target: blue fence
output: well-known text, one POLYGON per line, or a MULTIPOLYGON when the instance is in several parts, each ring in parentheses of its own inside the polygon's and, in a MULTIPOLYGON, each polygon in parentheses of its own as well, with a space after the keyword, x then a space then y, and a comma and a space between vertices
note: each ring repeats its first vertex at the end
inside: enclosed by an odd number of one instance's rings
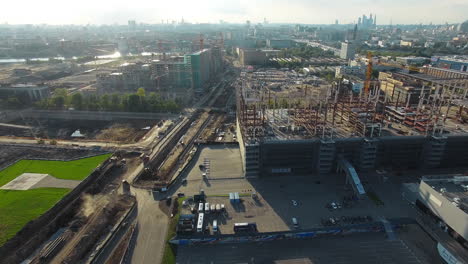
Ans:
MULTIPOLYGON (((271 232, 267 233, 260 233, 249 235, 241 235, 237 234, 223 235, 203 236, 195 235, 191 237, 187 236, 176 236, 169 242, 178 245, 190 245, 211 244, 244 243, 261 242, 277 240, 294 239, 307 239, 325 237, 350 235, 356 233, 385 232, 384 224, 380 221, 370 223, 346 226, 328 227, 311 229, 296 231, 271 232)), ((406 218, 398 218, 389 220, 390 223, 394 229, 398 229, 407 224, 418 224, 414 219, 406 218)))

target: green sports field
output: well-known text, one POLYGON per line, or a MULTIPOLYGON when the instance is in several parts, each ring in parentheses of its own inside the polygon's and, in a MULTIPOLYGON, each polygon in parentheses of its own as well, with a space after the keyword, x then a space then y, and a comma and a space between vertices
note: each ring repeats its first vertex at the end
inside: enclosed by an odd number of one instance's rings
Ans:
MULTIPOLYGON (((21 190, 0 190, 0 246, 17 233, 25 224, 41 215, 49 209, 70 191, 70 189, 58 188, 37 188, 39 189, 21 190)), ((83 180, 101 163, 111 156, 111 154, 107 154, 68 162, 57 161, 22 160, 5 169, 0 172, 0 186, 2 186, 24 173, 39 173, 48 174, 60 179, 77 180, 83 180)))

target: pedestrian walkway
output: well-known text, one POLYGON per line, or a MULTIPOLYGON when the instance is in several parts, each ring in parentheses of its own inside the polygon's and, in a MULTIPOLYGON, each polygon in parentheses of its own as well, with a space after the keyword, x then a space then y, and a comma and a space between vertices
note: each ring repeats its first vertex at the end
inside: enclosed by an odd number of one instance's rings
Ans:
POLYGON ((386 220, 383 216, 380 220, 383 224, 386 232, 387 234, 388 240, 395 240, 397 239, 393 229, 391 225, 388 220, 386 220))

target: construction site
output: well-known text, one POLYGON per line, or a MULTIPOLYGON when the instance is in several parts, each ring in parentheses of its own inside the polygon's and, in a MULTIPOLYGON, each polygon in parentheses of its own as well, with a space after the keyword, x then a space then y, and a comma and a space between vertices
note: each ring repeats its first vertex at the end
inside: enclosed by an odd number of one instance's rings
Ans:
POLYGON ((301 175, 327 173, 339 168, 342 161, 349 161, 351 165, 362 171, 382 167, 416 168, 421 167, 452 167, 462 166, 467 160, 462 153, 468 144, 467 104, 468 74, 437 68, 423 68, 410 72, 381 72, 378 80, 371 80, 372 63, 369 63, 366 80, 363 87, 357 93, 350 83, 345 83, 338 80, 324 85, 309 82, 306 77, 298 76, 291 72, 272 69, 261 69, 251 72, 241 72, 241 80, 237 86, 237 112, 238 136, 242 142, 241 151, 244 161, 246 176, 286 175, 297 174, 301 175))
POLYGON ((9 122, 0 124, 0 136, 29 139, 44 138, 42 139, 80 141, 85 140, 89 141, 104 142, 135 143, 141 140, 152 128, 162 124, 161 120, 136 120, 138 119, 109 121, 105 120, 83 120, 43 118, 38 119, 34 118, 20 118, 9 122))

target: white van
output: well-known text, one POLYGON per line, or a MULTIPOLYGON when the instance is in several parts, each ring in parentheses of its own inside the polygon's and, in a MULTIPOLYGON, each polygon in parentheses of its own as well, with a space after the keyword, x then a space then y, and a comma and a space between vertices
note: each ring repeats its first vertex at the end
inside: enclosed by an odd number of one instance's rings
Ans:
POLYGON ((197 228, 197 232, 200 233, 203 231, 204 213, 203 215, 203 213, 199 213, 198 217, 197 228))
POLYGON ((217 219, 213 220, 213 227, 212 230, 213 228, 213 233, 217 233, 218 231, 218 229, 217 220, 215 220, 217 219))
POLYGON ((210 210, 210 204, 209 203, 205 203, 205 213, 208 214, 209 214, 210 210))
POLYGON ((294 217, 292 219, 293 226, 296 228, 298 228, 299 227, 297 219, 294 217))
POLYGON ((204 207, 204 203, 199 203, 198 212, 199 213, 203 213, 204 207))

